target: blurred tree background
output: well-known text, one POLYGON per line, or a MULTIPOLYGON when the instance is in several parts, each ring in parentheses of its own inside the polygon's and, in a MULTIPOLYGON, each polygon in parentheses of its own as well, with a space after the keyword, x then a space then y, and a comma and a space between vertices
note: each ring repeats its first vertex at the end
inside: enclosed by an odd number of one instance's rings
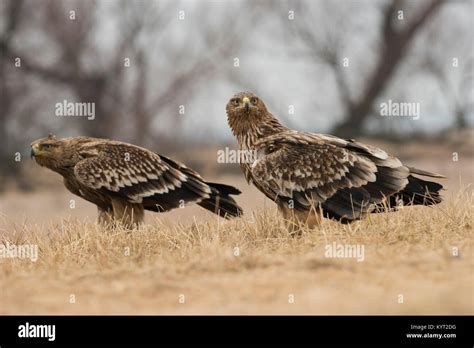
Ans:
POLYGON ((474 1, 406 0, 232 1, 228 2, 136 0, 132 1, 84 0, 0 0, 0 176, 14 176, 20 167, 13 160, 16 152, 24 154, 31 141, 52 132, 60 136, 83 135, 120 139, 163 152, 184 151, 191 146, 229 144, 233 140, 226 124, 225 105, 230 96, 239 90, 252 90, 262 97, 271 111, 288 126, 318 132, 330 132, 344 137, 375 136, 402 139, 416 135, 434 136, 472 127, 474 116, 473 72, 474 68, 473 27, 474 1), (405 102, 420 102, 421 119, 380 117, 379 104, 389 99, 405 102), (55 105, 63 101, 95 103, 95 120, 82 117, 56 117, 55 105))

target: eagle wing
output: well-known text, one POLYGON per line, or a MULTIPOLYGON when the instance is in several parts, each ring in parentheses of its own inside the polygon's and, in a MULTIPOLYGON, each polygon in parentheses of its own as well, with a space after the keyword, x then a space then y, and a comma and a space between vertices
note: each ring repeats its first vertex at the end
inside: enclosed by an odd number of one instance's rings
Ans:
POLYGON ((184 165, 166 157, 136 146, 118 142, 110 142, 105 144, 95 145, 94 149, 82 149, 84 153, 93 155, 80 161, 74 168, 74 172, 78 181, 90 189, 97 190, 103 194, 121 198, 131 203, 142 203, 147 210, 166 211, 179 206, 184 202, 198 202, 211 196, 211 189, 197 173, 184 165))
POLYGON ((385 198, 403 189, 408 182, 409 169, 401 164, 399 160, 376 148, 331 136, 293 131, 286 131, 265 138, 254 145, 258 156, 251 166, 252 178, 267 196, 281 203, 293 203, 295 209, 308 210, 313 205, 321 206, 327 216, 349 221, 361 218, 385 198))

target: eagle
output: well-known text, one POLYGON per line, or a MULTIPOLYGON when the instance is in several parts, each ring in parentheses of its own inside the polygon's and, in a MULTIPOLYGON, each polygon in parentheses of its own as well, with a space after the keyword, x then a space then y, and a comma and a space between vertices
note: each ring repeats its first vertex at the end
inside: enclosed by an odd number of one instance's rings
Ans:
POLYGON ((227 120, 232 133, 237 139, 241 153, 245 153, 245 159, 239 162, 248 183, 253 185, 277 204, 279 210, 291 229, 298 228, 303 224, 312 228, 318 225, 323 217, 346 223, 365 218, 369 213, 391 211, 402 205, 434 205, 442 201, 439 191, 443 188, 441 184, 419 178, 418 176, 440 178, 444 176, 404 165, 399 159, 376 147, 358 142, 352 139, 346 140, 330 135, 291 130, 281 124, 267 109, 265 103, 252 92, 241 92, 234 95, 226 105, 227 120))
POLYGON ((123 142, 83 136, 70 137, 58 139, 51 133, 48 137, 39 139, 31 143, 31 156, 39 164, 63 176, 65 187, 74 194, 96 205, 98 209, 99 223, 108 224, 119 222, 124 226, 131 229, 143 222, 144 210, 163 212, 194 202, 206 209, 222 217, 228 218, 241 216, 242 210, 230 195, 237 195, 241 193, 237 188, 223 184, 207 182, 195 171, 179 162, 141 147, 123 142))

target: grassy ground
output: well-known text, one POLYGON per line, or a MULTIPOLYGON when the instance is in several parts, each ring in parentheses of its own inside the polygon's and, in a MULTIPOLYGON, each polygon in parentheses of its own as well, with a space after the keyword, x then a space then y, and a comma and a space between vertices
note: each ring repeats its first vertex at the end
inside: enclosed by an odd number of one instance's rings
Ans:
MULTIPOLYGON (((407 164, 446 175, 449 179, 443 181, 445 202, 435 207, 407 207, 396 213, 370 215, 369 219, 344 226, 325 220, 319 229, 304 232, 300 238, 290 238, 274 205, 254 188, 247 185, 241 175, 212 176, 213 168, 204 170, 210 180, 233 185, 244 191, 236 198, 246 212, 243 218, 230 221, 219 219, 195 205, 162 214, 146 214, 146 227, 135 232, 103 230, 95 224, 96 211, 94 206, 66 191, 59 176, 36 166, 30 161, 23 163, 26 184, 36 189, 29 193, 20 193, 14 188, 3 194, 0 200, 0 243, 39 245, 39 257, 36 263, 24 259, 0 258, 0 314, 213 314, 217 313, 230 314, 474 314, 473 293, 473 205, 474 159, 471 146, 464 152, 457 146, 419 146, 382 144, 384 148, 400 156, 407 164), (335 242, 339 245, 357 245, 364 248, 364 259, 327 257, 325 247, 335 242), (454 160, 453 154, 459 151, 459 160, 454 160)), ((216 166, 215 150, 193 156, 203 163, 216 166)))
MULTIPOLYGON (((92 220, 94 210, 89 205, 86 210, 91 219, 71 218, 44 216, 43 220, 2 217, 0 236, 4 243, 39 245, 38 262, 0 257, 0 314, 7 314, 92 314, 278 314, 282 313, 295 314, 432 314, 436 313, 473 314, 473 253, 472 233, 473 199, 472 190, 464 187, 437 208, 407 207, 396 213, 371 215, 369 219, 348 225, 342 225, 326 220, 317 230, 305 231, 300 238, 289 237, 273 205, 258 208, 241 219, 226 221, 204 214, 197 208, 189 209, 193 216, 180 222, 157 214, 148 216, 148 223, 143 229, 130 232, 119 230, 113 231, 101 229, 92 220), (364 259, 326 257, 325 246, 333 243, 364 246, 364 259)), ((45 200, 38 196, 25 207, 18 214, 35 216, 34 211, 52 210, 45 200)), ((67 203, 68 197, 58 193, 55 198, 67 203)))

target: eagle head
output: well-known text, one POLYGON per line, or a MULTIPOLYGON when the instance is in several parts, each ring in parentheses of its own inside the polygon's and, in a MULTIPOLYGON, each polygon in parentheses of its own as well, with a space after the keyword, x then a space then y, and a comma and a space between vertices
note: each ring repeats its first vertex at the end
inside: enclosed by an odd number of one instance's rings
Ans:
POLYGON ((255 129, 265 120, 274 117, 267 111, 266 104, 252 92, 238 92, 229 101, 226 106, 227 117, 229 125, 235 135, 246 133, 255 129))
POLYGON ((61 139, 57 139, 54 135, 50 134, 45 138, 41 138, 32 142, 31 145, 30 156, 35 159, 36 163, 47 168, 55 170, 66 164, 67 158, 65 155, 65 148, 64 143, 61 139))
POLYGON ((262 113, 266 112, 266 106, 254 93, 250 92, 239 92, 232 97, 227 104, 226 109, 228 115, 248 117, 257 116, 262 113))

